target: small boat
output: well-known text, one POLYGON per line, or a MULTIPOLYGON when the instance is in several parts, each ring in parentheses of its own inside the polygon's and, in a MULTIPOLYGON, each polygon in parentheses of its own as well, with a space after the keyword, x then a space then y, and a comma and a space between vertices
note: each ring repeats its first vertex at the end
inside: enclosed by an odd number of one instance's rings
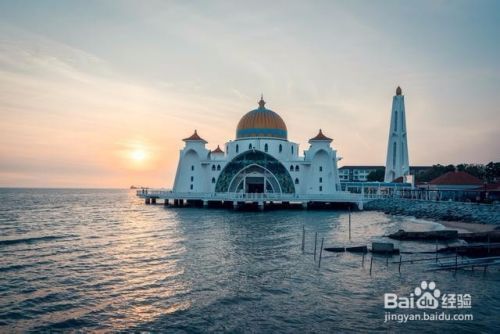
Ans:
POLYGON ((344 247, 328 247, 323 249, 326 251, 333 252, 345 252, 346 248, 344 247))
POLYGON ((352 246, 350 247, 330 247, 324 248, 325 251, 334 252, 345 252, 362 253, 366 253, 369 251, 368 250, 367 246, 352 246))
POLYGON ((350 252, 359 253, 367 253, 368 251, 368 247, 366 246, 354 246, 352 247, 346 247, 346 251, 350 252))

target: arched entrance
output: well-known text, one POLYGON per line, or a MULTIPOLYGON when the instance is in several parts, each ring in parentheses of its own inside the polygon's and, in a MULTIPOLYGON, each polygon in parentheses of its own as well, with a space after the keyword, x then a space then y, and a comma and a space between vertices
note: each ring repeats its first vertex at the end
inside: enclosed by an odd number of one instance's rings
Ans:
POLYGON ((220 192, 257 193, 294 193, 295 189, 292 178, 285 167, 276 159, 270 155, 260 151, 252 150, 243 153, 236 157, 224 168, 219 177, 216 184, 215 191, 220 192))
POLYGON ((260 165, 252 164, 239 171, 233 178, 228 188, 228 192, 245 193, 282 193, 281 188, 278 180, 270 171, 260 165))

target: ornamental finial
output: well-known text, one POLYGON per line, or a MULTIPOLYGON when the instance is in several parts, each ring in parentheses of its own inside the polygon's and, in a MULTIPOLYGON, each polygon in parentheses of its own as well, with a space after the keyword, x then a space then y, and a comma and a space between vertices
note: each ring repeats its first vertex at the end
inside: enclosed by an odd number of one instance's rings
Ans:
POLYGON ((402 90, 400 86, 398 86, 396 90, 396 95, 402 95, 402 90))
POLYGON ((259 107, 260 108, 264 108, 266 102, 263 100, 263 95, 261 92, 261 98, 259 102, 258 101, 259 107))

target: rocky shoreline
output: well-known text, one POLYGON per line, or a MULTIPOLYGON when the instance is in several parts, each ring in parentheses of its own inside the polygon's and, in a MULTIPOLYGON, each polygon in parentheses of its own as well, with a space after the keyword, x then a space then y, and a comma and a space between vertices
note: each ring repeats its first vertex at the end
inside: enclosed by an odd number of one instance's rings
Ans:
POLYGON ((484 204, 457 202, 446 202, 417 200, 396 198, 386 198, 372 201, 364 205, 364 210, 382 211, 387 214, 395 214, 413 216, 417 218, 424 218, 445 221, 452 221, 500 225, 500 204, 484 204))

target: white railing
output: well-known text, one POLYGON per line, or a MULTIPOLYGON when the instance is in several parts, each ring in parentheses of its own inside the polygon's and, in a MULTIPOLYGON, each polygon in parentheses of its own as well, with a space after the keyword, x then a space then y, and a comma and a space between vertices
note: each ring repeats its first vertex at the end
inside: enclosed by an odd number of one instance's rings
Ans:
POLYGON ((179 199, 214 200, 250 201, 267 201, 271 200, 284 201, 341 201, 358 202, 367 199, 381 198, 381 195, 371 194, 357 194, 343 191, 330 194, 291 194, 269 193, 231 193, 227 192, 211 193, 177 192, 169 190, 142 189, 137 191, 137 196, 146 198, 149 197, 154 197, 162 199, 179 199))

